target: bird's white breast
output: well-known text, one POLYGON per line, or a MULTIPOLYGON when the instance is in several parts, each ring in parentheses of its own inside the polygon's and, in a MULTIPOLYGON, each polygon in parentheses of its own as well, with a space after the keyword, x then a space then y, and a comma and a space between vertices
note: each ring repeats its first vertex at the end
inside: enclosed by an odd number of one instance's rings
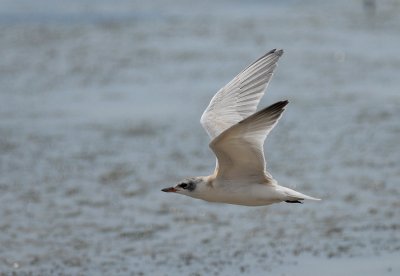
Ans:
POLYGON ((282 201, 283 199, 282 194, 277 190, 275 185, 262 184, 254 182, 236 181, 215 181, 212 186, 207 188, 207 190, 199 194, 199 198, 207 201, 250 206, 259 206, 266 205, 282 201))

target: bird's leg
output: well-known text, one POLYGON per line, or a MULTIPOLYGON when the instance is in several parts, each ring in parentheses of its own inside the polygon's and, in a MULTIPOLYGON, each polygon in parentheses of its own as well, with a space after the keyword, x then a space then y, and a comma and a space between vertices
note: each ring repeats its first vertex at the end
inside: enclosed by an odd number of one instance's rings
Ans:
POLYGON ((298 203, 302 204, 304 203, 298 200, 292 200, 294 201, 290 200, 286 200, 285 202, 290 203, 298 203))

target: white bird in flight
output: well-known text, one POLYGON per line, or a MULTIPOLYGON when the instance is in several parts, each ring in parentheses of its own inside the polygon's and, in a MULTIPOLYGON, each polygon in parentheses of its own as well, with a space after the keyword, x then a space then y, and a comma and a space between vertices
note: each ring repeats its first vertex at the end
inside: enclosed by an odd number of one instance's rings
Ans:
POLYGON ((201 118, 201 123, 211 139, 210 147, 215 154, 217 159, 215 171, 212 175, 185 179, 173 187, 161 189, 165 192, 172 192, 212 202, 251 206, 261 206, 280 202, 299 203, 304 199, 315 200, 321 200, 282 186, 266 171, 263 145, 267 136, 277 123, 281 116, 288 102, 287 100, 278 102, 255 113, 258 104, 265 91, 272 76, 278 60, 283 55, 283 50, 274 49, 262 56, 242 71, 231 81, 217 92, 204 112, 201 118))

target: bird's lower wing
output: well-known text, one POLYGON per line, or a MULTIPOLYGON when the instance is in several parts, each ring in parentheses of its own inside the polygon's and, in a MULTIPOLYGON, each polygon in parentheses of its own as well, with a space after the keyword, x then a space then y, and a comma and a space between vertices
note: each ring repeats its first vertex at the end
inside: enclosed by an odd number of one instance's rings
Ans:
POLYGON ((210 147, 216 155, 217 159, 216 177, 223 179, 240 179, 257 178, 271 180, 271 177, 265 169, 265 161, 263 147, 264 141, 268 134, 274 127, 281 116, 288 101, 280 101, 250 116, 224 131, 210 143, 210 147))

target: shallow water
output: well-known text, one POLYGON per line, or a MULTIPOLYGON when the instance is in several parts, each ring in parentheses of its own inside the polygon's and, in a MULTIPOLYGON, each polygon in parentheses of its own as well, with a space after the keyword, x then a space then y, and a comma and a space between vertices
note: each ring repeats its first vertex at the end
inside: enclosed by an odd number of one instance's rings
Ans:
POLYGON ((67 1, 57 2, 41 0, 34 3, 23 1, 3 1, 0 8, 0 197, 0 272, 43 274, 226 275, 240 274, 257 275, 268 272, 278 275, 295 271, 307 271, 311 262, 317 270, 341 273, 343 267, 356 270, 362 266, 373 266, 362 275, 375 275, 380 268, 393 275, 398 274, 399 268, 395 261, 400 257, 399 160, 400 113, 398 37, 400 6, 396 1, 377 1, 376 7, 364 6, 362 1, 337 1, 323 4, 318 1, 221 1, 217 2, 155 1, 145 4, 140 1, 67 1), (285 48, 284 53, 261 107, 282 99, 289 99, 290 104, 278 126, 269 136, 266 146, 269 170, 281 184, 324 199, 319 203, 307 202, 303 205, 283 204, 255 208, 212 204, 159 191, 187 176, 208 174, 213 170, 214 158, 207 146, 208 138, 199 123, 200 116, 213 94, 247 64, 271 48, 285 48))

